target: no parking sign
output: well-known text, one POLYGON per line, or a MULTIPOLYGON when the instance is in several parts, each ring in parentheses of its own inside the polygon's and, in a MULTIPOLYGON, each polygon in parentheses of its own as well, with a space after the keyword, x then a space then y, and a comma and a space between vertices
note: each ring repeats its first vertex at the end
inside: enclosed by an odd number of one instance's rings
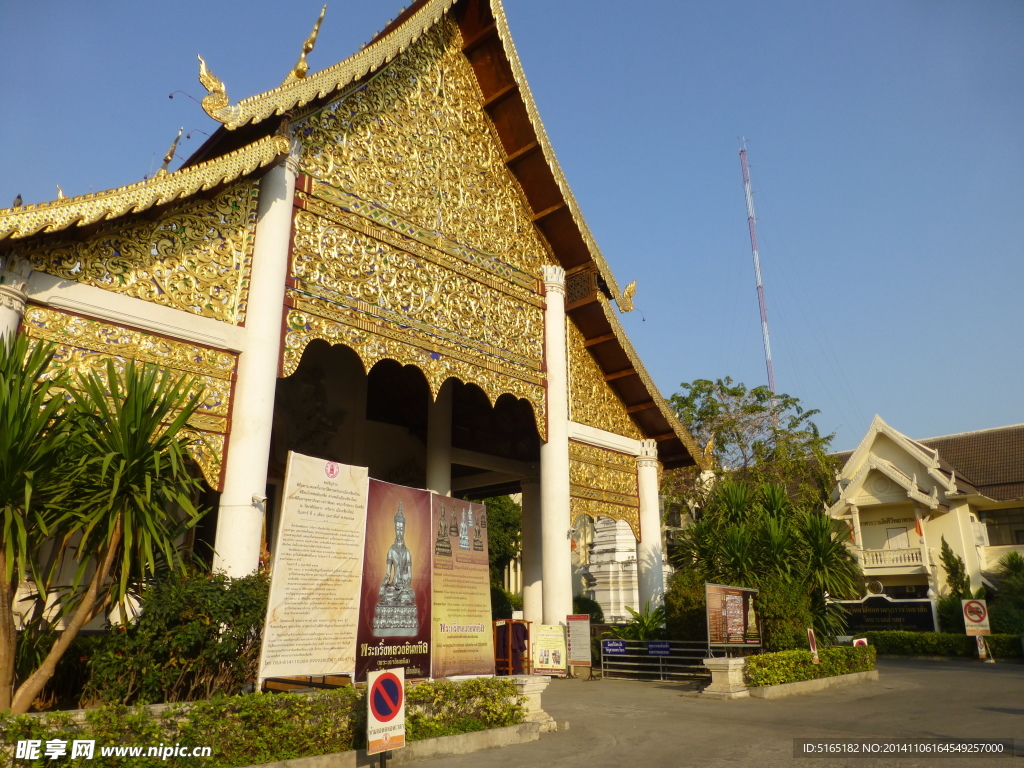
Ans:
POLYGON ((399 667, 391 670, 382 670, 368 673, 367 701, 368 707, 367 730, 367 754, 371 755, 403 747, 405 743, 404 668, 399 667))

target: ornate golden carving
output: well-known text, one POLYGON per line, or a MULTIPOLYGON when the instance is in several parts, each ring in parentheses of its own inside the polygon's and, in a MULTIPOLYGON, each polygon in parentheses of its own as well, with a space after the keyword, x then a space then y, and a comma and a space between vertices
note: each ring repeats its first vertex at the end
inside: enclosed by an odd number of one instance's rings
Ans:
POLYGON ((342 308, 329 309, 325 301, 307 300, 291 291, 289 298, 301 308, 287 312, 283 375, 291 375, 297 369, 303 350, 313 338, 348 346, 358 354, 367 371, 380 360, 391 359, 405 365, 414 365, 423 372, 435 398, 444 381, 453 378, 479 385, 493 405, 499 396, 507 393, 528 401, 532 406, 541 440, 546 439, 546 393, 542 384, 509 375, 496 364, 488 365, 486 358, 462 354, 453 346, 411 340, 400 328, 379 324, 366 315, 342 308))
POLYGON ((424 232, 445 237, 491 260, 497 259, 507 267, 536 278, 542 265, 552 260, 533 223, 530 209, 518 184, 505 165, 505 153, 483 108, 483 99, 473 69, 461 51, 458 26, 448 17, 429 30, 414 46, 359 89, 308 116, 295 120, 295 130, 303 144, 301 170, 313 177, 364 202, 358 212, 381 222, 390 214, 424 232), (379 205, 381 216, 370 214, 379 205))
POLYGON ((567 342, 569 362, 569 417, 571 421, 602 429, 630 438, 643 439, 643 434, 626 412, 624 405, 605 380, 603 372, 584 345, 584 338, 571 319, 567 318, 567 342))
POLYGON ((569 442, 571 515, 573 522, 581 514, 625 520, 639 539, 639 496, 636 458, 630 455, 574 441, 569 442))
POLYGON ((636 280, 634 280, 626 286, 621 295, 616 298, 616 302, 622 312, 627 313, 633 311, 634 307, 633 298, 636 292, 636 280))
POLYGON ((201 105, 210 117, 223 123, 227 122, 237 115, 238 106, 231 108, 224 83, 209 70, 205 61, 201 55, 197 55, 200 67, 198 76, 201 84, 207 89, 208 93, 202 100, 201 105))
POLYGON ((428 0, 421 9, 389 34, 372 43, 344 61, 319 72, 285 84, 269 91, 246 98, 231 107, 226 97, 210 103, 208 113, 231 130, 251 122, 256 123, 276 114, 282 114, 339 90, 375 71, 401 54, 442 17, 456 0, 428 0))
POLYGON ((83 226, 105 219, 110 219, 132 212, 141 212, 155 205, 162 205, 235 180, 275 161, 289 151, 289 140, 275 134, 221 157, 127 186, 52 202, 0 210, 0 240, 24 238, 42 231, 55 232, 74 225, 83 226))
POLYGON ((379 230, 372 237, 349 227, 361 223, 353 216, 345 227, 340 216, 333 220, 301 210, 296 217, 292 269, 302 292, 373 317, 377 321, 404 329, 414 342, 431 344, 446 343, 495 359, 494 363, 528 368, 532 380, 539 383, 543 354, 543 312, 539 295, 521 290, 502 291, 503 282, 480 270, 456 270, 444 253, 379 230))
POLYGON ((24 326, 29 337, 54 341, 58 346, 55 362, 74 373, 97 372, 104 376, 107 359, 113 359, 119 369, 127 359, 154 364, 177 375, 184 374, 195 376, 199 385, 203 387, 203 399, 197 412, 190 420, 187 434, 194 439, 189 450, 211 487, 219 488, 221 480, 221 460, 225 444, 232 386, 237 360, 234 354, 177 341, 117 325, 109 324, 46 308, 30 306, 24 316, 24 326))
POLYGON ((211 199, 198 198, 181 202, 155 220, 140 218, 108 224, 84 241, 70 239, 40 243, 34 241, 16 246, 11 254, 26 259, 36 270, 203 316, 237 324, 244 320, 256 216, 258 181, 245 181, 232 185, 211 199))

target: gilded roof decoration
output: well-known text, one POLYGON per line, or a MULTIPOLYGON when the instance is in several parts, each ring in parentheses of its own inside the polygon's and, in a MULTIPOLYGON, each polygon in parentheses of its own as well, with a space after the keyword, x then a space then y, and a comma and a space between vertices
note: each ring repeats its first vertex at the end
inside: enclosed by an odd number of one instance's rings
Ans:
POLYGON ((119 371, 127 359, 157 366, 176 375, 185 374, 196 377, 196 383, 203 388, 203 398, 199 409, 188 422, 187 436, 193 439, 188 449, 210 486, 215 489, 220 488, 223 454, 226 440, 232 388, 237 362, 236 354, 169 339, 118 325, 110 324, 47 308, 29 306, 23 320, 26 334, 32 338, 48 340, 58 344, 54 362, 74 374, 98 373, 105 377, 107 359, 112 359, 119 371))
POLYGON ((431 0, 421 9, 388 35, 377 40, 342 62, 316 73, 301 78, 289 79, 278 88, 244 99, 233 105, 229 103, 223 83, 212 76, 204 62, 201 63, 200 80, 210 93, 202 102, 208 114, 231 130, 250 123, 257 123, 274 115, 279 115, 335 92, 383 66, 405 51, 441 18, 456 0, 431 0))
POLYGON ((345 208, 390 227, 418 230, 419 238, 437 238, 472 255, 473 259, 499 263, 512 281, 527 284, 538 277, 541 266, 554 260, 536 228, 519 184, 505 164, 505 153, 483 108, 483 96, 471 65, 461 51, 461 36, 456 23, 447 17, 424 34, 415 45, 366 84, 293 123, 294 134, 302 141, 301 170, 318 181, 313 192, 345 208))
POLYGON ((36 270, 67 280, 86 284, 197 315, 236 324, 244 322, 257 213, 258 181, 246 179, 224 188, 211 198, 195 197, 171 205, 156 218, 134 217, 105 223, 85 239, 62 237, 41 242, 36 239, 15 244, 9 256, 22 259, 36 270))
POLYGON ((289 140, 276 135, 266 137, 245 147, 212 160, 118 188, 55 201, 0 210, 0 240, 25 238, 40 232, 56 232, 75 225, 82 226, 171 202, 234 180, 272 163, 289 151, 289 140))
POLYGON ((627 413, 624 405, 606 381, 602 370, 584 345, 584 337, 571 319, 567 317, 567 351, 569 367, 569 417, 571 421, 593 427, 638 440, 646 437, 627 413))

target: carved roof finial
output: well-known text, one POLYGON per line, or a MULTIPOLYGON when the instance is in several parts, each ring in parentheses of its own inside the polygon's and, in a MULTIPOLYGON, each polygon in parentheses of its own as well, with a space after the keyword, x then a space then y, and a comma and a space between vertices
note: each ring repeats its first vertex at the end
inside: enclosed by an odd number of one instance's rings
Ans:
POLYGON ((66 195, 60 186, 61 185, 55 185, 58 193, 57 199, 61 200, 68 199, 66 195))
POLYGON ((615 298, 621 312, 628 313, 634 309, 633 298, 636 292, 636 287, 637 281, 635 279, 625 287, 620 296, 615 298))
POLYGON ((311 53, 315 46, 321 24, 324 18, 327 6, 324 5, 310 35, 308 36, 303 45, 298 61, 282 84, 284 86, 304 78, 308 72, 309 68, 306 58, 309 53, 311 53))
POLYGON ((201 104, 209 116, 222 123, 226 123, 233 117, 238 107, 232 108, 226 92, 226 87, 208 68, 201 54, 198 58, 200 64, 199 77, 200 82, 208 90, 208 95, 202 99, 201 104))
POLYGON ((166 174, 168 172, 168 168, 175 155, 179 142, 183 132, 183 127, 181 127, 177 135, 165 156, 164 156, 162 165, 156 175, 158 176, 166 174))

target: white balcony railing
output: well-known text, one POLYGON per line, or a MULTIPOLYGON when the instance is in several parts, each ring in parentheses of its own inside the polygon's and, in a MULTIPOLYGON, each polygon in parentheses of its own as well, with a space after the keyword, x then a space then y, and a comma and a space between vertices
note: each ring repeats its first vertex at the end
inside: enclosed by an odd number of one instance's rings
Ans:
POLYGON ((911 549, 885 549, 863 550, 859 553, 863 568, 878 567, 924 566, 921 548, 913 548, 911 549))

